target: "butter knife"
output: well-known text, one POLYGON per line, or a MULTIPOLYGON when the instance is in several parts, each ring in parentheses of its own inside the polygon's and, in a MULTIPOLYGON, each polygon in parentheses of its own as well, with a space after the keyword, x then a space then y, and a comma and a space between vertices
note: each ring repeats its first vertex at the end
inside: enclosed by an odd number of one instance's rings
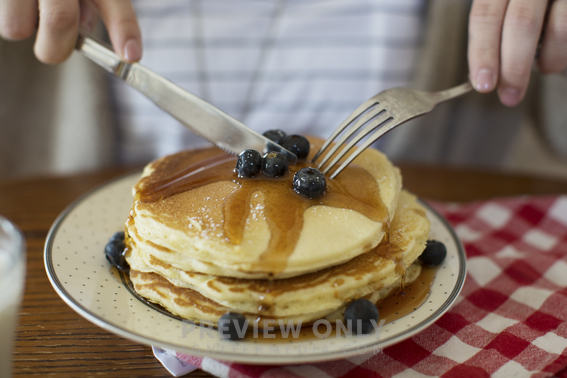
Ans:
POLYGON ((237 155, 246 149, 254 149, 262 153, 269 151, 277 151, 285 155, 290 165, 296 164, 297 160, 296 155, 268 139, 204 100, 182 88, 139 63, 128 63, 123 61, 107 46, 84 31, 80 29, 76 47, 78 51, 146 96, 159 107, 175 118, 195 134, 205 139, 227 152, 237 155))

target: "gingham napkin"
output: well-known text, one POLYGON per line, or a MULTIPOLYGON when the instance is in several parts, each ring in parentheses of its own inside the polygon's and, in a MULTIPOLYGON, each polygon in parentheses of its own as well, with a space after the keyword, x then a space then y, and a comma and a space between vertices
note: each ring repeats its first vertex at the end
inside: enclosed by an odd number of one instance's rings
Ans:
POLYGON ((461 204, 431 203, 454 227, 467 252, 468 274, 462 293, 452 308, 433 325, 410 339, 384 349, 382 353, 316 364, 292 366, 258 366, 229 363, 173 352, 179 360, 221 377, 397 377, 417 376, 470 377, 492 376, 496 377, 551 376, 567 377, 567 196, 553 197, 526 197, 461 204))

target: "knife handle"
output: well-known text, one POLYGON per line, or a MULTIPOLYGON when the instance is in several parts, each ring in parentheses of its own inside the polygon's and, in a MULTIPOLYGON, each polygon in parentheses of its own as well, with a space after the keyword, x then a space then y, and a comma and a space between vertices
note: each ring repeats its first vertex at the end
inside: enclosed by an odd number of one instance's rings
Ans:
POLYGON ((126 80, 130 71, 131 65, 132 64, 122 61, 118 55, 114 53, 112 49, 103 42, 92 36, 82 29, 79 29, 79 33, 76 45, 76 49, 88 58, 102 67, 109 72, 124 80, 126 80))

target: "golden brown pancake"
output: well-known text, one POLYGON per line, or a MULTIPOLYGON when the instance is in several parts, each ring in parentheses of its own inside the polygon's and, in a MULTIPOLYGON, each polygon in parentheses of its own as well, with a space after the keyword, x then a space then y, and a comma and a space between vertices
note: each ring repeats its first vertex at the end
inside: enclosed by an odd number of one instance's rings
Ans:
POLYGON ((419 264, 413 264, 424 248, 429 231, 429 222, 425 215, 425 210, 410 193, 402 191, 395 214, 389 229, 389 237, 377 247, 342 264, 292 278, 274 280, 264 279, 247 279, 218 276, 179 269, 153 255, 150 248, 145 248, 146 241, 132 234, 135 228, 128 228, 132 239, 131 248, 126 257, 131 267, 131 278, 138 293, 152 301, 158 303, 173 313, 192 320, 204 320, 216 323, 222 314, 228 311, 243 313, 251 319, 257 317, 307 322, 326 317, 335 318, 351 300, 362 297, 368 297, 375 301, 382 299, 400 287, 402 275, 408 284, 418 276, 421 268, 419 264))
MULTIPOLYGON (((308 164, 304 162, 290 168, 291 172, 282 178, 269 178, 261 174, 252 179, 238 178, 234 172, 235 158, 215 149, 187 151, 163 158, 147 166, 142 178, 134 188, 135 199, 127 228, 140 247, 163 262, 181 270, 220 276, 242 278, 283 278, 301 275, 344 263, 376 247, 382 239, 395 210, 401 188, 401 175, 382 153, 372 149, 366 150, 334 180, 328 180, 326 194, 317 199, 308 199, 294 192, 291 183, 293 172, 308 164)), ((311 138, 311 156, 323 141, 311 138)))

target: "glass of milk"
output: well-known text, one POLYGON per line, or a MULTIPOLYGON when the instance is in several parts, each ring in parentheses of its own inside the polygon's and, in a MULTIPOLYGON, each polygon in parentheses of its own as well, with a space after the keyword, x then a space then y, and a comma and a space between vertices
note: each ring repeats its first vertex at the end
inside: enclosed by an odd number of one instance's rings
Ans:
POLYGON ((21 232, 7 219, 0 216, 0 377, 12 377, 12 362, 14 337, 17 315, 22 297, 24 284, 25 270, 25 241, 21 232))

